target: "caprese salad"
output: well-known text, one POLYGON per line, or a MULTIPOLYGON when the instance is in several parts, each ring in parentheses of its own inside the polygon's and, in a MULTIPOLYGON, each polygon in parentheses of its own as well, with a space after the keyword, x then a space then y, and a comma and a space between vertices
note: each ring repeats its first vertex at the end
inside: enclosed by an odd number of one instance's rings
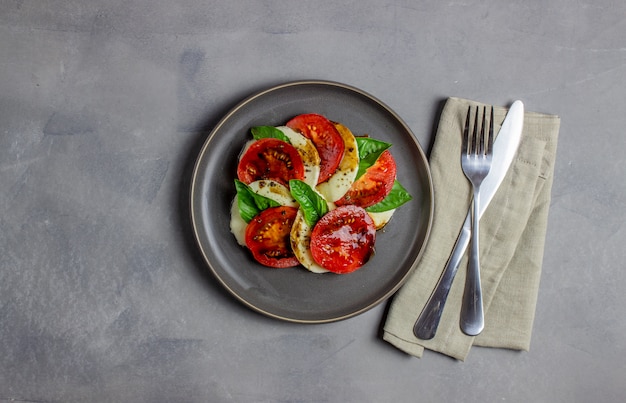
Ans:
POLYGON ((374 253, 376 232, 388 223, 397 208, 413 198, 396 179, 396 163, 389 149, 392 144, 364 136, 356 136, 345 126, 318 114, 303 114, 295 117, 282 126, 259 126, 251 128, 252 139, 246 143, 239 157, 235 187, 237 193, 231 209, 231 230, 240 245, 247 247, 256 261, 265 266, 276 268, 302 266, 314 273, 331 272, 341 274, 353 272, 363 266, 374 253))

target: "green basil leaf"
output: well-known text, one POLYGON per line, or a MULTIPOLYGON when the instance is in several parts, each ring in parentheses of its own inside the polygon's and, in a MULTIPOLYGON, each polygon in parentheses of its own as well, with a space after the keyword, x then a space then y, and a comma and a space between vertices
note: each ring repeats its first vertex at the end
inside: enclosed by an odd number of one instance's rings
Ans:
POLYGON ((290 190, 292 195, 300 205, 303 212, 306 223, 312 228, 318 220, 325 214, 328 212, 328 205, 326 201, 306 183, 300 180, 291 179, 289 183, 290 190))
POLYGON ((381 212, 388 211, 394 209, 411 200, 413 198, 404 187, 396 180, 393 185, 391 192, 380 202, 376 204, 366 208, 366 211, 371 212, 381 212))
POLYGON ((239 180, 235 179, 235 185, 237 193, 237 201, 240 215, 245 222, 248 223, 258 214, 262 211, 270 207, 277 207, 281 205, 278 202, 256 193, 247 185, 239 180))
POLYGON ((359 166, 355 180, 362 176, 368 168, 372 166, 384 151, 391 147, 391 144, 378 140, 367 137, 356 137, 359 155, 359 166))
POLYGON ((289 139, 282 131, 275 127, 271 126, 256 126, 251 128, 251 132, 254 139, 259 140, 265 138, 274 138, 290 143, 289 139))

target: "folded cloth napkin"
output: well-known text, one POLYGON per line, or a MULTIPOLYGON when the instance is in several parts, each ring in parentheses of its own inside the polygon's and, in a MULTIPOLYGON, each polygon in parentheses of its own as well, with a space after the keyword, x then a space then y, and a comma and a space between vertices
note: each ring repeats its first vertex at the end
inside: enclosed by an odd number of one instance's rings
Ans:
MULTIPOLYGON (((478 337, 466 336, 459 328, 460 313, 467 263, 467 252, 461 263, 448 297, 436 335, 432 340, 419 340, 413 333, 413 326, 435 287, 450 255, 471 204, 471 185, 463 173, 460 163, 460 153, 462 130, 469 105, 484 105, 477 102, 456 98, 448 98, 442 112, 430 157, 430 162, 434 191, 434 215, 430 237, 419 264, 392 300, 384 326, 384 339, 409 354, 421 357, 425 348, 465 361, 472 345, 529 351, 541 271, 560 119, 558 116, 526 112, 520 146, 503 182, 481 218, 480 235, 481 276, 485 314, 485 328, 478 337)), ((498 132, 508 109, 494 106, 494 133, 498 132)))

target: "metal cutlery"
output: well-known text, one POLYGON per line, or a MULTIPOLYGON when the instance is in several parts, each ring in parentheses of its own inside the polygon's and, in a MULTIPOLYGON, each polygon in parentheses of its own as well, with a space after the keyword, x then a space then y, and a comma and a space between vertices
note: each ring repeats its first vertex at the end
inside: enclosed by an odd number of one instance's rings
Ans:
MULTIPOLYGON (((482 193, 478 204, 479 208, 479 218, 483 214, 503 180, 513 159, 519 145, 523 128, 524 106, 521 101, 515 101, 510 108, 495 140, 491 172, 482 183, 482 193)), ((472 224, 472 208, 467 214, 465 220, 450 257, 434 290, 415 323, 413 331, 415 336, 423 340, 429 340, 435 336, 447 298, 461 260, 469 244, 472 224)))
POLYGON ((490 120, 487 122, 487 109, 483 106, 482 124, 479 131, 479 108, 476 107, 473 130, 470 136, 470 125, 471 107, 469 107, 464 129, 461 156, 461 165, 464 173, 472 185, 473 195, 472 233, 468 269, 466 279, 465 290, 462 303, 460 325, 463 332, 472 336, 480 334, 484 327, 484 314, 481 281, 480 276, 479 240, 479 206, 481 185, 491 168, 493 153, 493 107, 490 108, 490 120))

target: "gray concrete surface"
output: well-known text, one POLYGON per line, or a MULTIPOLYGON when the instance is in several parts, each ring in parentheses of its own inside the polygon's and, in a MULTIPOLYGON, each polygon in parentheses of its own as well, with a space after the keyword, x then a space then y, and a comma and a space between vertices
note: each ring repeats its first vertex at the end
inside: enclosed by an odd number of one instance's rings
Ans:
POLYGON ((1 0, 0 15, 0 400, 50 402, 503 402, 618 402, 626 392, 624 258, 626 198, 626 135, 626 3, 619 1, 302 1, 157 1, 1 0), (344 82, 376 95, 402 116, 428 150, 440 102, 450 95, 499 104, 522 98, 529 110, 561 115, 562 121, 542 281, 530 353, 475 348, 464 364, 431 352, 420 359, 410 358, 380 339, 385 304, 345 322, 311 326, 278 322, 249 311, 224 292, 208 274, 192 242, 186 202, 191 164, 208 131, 229 108, 254 91, 282 82, 309 78, 344 82))

